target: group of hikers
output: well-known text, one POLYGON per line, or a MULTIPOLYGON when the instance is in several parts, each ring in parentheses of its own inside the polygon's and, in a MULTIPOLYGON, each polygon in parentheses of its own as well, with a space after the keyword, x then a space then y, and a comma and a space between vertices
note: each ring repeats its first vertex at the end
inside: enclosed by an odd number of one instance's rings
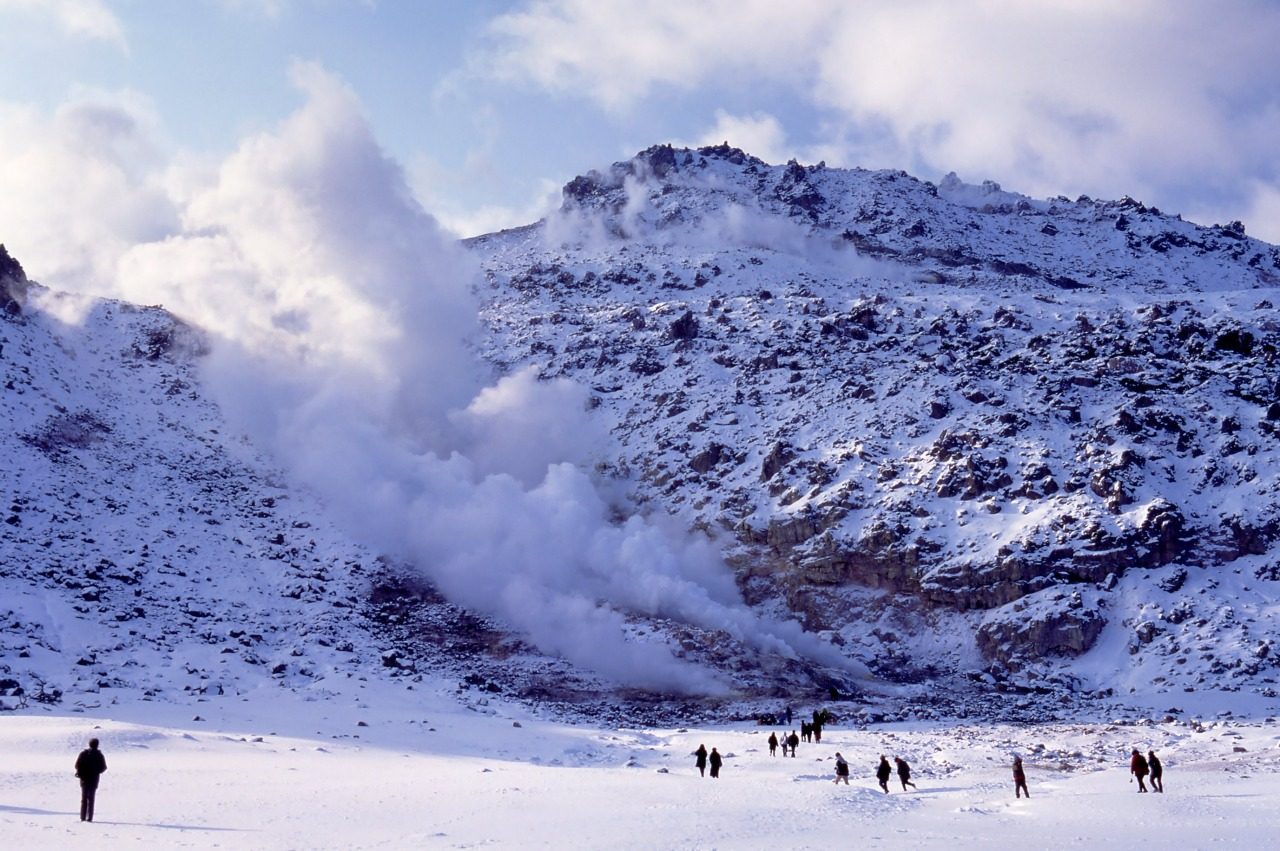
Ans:
POLYGON ((723 759, 714 746, 708 755, 705 745, 700 744, 698 748, 694 753, 696 760, 696 764, 701 776, 705 776, 708 765, 710 766, 710 776, 713 778, 718 778, 723 759))
MULTIPOLYGON (((777 756, 778 746, 782 747, 782 755, 795 757, 797 747, 805 733, 808 741, 820 742, 822 726, 832 718, 825 710, 815 710, 813 723, 802 722, 802 735, 794 731, 779 738, 778 732, 771 732, 767 740, 770 756, 777 756)), ((1145 757, 1134 747, 1130 762, 1131 775, 1136 778, 1139 792, 1147 792, 1146 779, 1150 777, 1151 791, 1163 792, 1163 766, 1153 749, 1145 757)), ((905 759, 895 755, 891 764, 885 755, 881 753, 875 773, 879 786, 885 793, 889 793, 888 783, 895 770, 904 792, 918 787, 911 781, 911 768, 905 759)), ((714 747, 709 756, 704 745, 694 752, 697 767, 703 776, 709 761, 712 777, 718 778, 722 759, 714 747)), ((1021 756, 1015 754, 1011 768, 1016 798, 1030 797, 1025 768, 1021 756)), ((850 767, 848 762, 838 750, 835 754, 835 783, 849 784, 850 767)), ((788 707, 785 717, 790 721, 791 711, 788 707)))
POLYGON ((1137 778, 1138 792, 1143 793, 1148 791, 1145 781, 1149 774, 1151 785, 1151 790, 1163 794, 1163 766, 1153 749, 1149 751, 1145 758, 1138 749, 1133 748, 1129 765, 1132 778, 1137 778))
MULTIPOLYGON (((80 819, 93 822, 95 798, 100 776, 108 769, 97 738, 92 738, 75 762, 75 775, 80 780, 81 792, 80 819)), ((1153 749, 1145 757, 1135 747, 1131 753, 1130 768, 1132 778, 1136 778, 1139 792, 1147 793, 1146 779, 1150 777, 1151 791, 1163 793, 1163 766, 1153 749)), ((693 753, 700 776, 705 776, 709 767, 711 778, 718 778, 724 760, 715 746, 709 751, 701 744, 693 753)), ((782 744, 784 757, 789 749, 793 757, 801 738, 793 731, 781 740, 772 731, 768 740, 771 757, 776 755, 777 747, 782 744)), ((1012 766, 1016 798, 1030 797, 1022 758, 1015 755, 1012 766)), ((883 753, 874 772, 879 785, 885 793, 889 793, 888 783, 895 770, 883 753)), ((911 780, 911 767, 903 758, 893 756, 896 773, 904 791, 917 788, 911 780)), ((848 762, 838 750, 835 754, 835 783, 849 784, 850 767, 848 762)), ((821 724, 815 721, 817 731, 813 733, 815 741, 820 741, 821 724)))
POLYGON ((782 748, 782 755, 786 758, 789 750, 792 757, 796 757, 796 749, 801 740, 794 730, 788 735, 784 735, 781 741, 776 734, 771 732, 768 742, 771 757, 775 755, 780 743, 782 748))

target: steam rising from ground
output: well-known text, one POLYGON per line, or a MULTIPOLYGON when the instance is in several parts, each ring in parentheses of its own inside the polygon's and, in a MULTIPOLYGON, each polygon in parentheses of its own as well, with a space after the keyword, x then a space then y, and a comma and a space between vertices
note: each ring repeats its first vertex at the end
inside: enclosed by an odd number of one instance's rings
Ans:
POLYGON ((838 659, 833 651, 791 625, 763 621, 744 606, 712 542, 657 521, 625 515, 587 471, 606 445, 607 433, 587 414, 585 389, 565 380, 540 381, 532 367, 489 384, 463 340, 474 328, 478 309, 471 292, 474 269, 462 249, 411 199, 401 169, 384 156, 368 129, 354 93, 317 66, 298 65, 293 73, 308 102, 273 132, 251 138, 181 205, 182 232, 129 250, 120 261, 120 278, 132 298, 161 301, 220 336, 210 375, 230 416, 327 498, 354 531, 424 571, 451 599, 513 622, 541 647, 623 681, 652 688, 697 692, 724 688, 709 672, 675 658, 667 645, 625 639, 625 611, 664 616, 724 631, 767 652, 838 659))

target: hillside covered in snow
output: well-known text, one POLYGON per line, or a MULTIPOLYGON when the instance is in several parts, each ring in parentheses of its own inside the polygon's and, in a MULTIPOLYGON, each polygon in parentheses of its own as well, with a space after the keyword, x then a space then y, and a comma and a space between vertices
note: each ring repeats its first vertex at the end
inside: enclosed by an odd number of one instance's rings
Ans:
POLYGON ((1273 621, 1280 574, 1280 372, 1279 249, 1246 236, 1238 222, 1206 229, 1134 201, 1038 200, 949 177, 936 186, 904 174, 765 163, 727 145, 688 151, 659 146, 566 185, 562 210, 537 225, 472 240, 486 270, 486 357, 511 369, 527 365, 589 385, 621 448, 609 462, 651 503, 676 510, 687 523, 710 530, 731 550, 750 599, 794 610, 886 678, 913 680, 964 671, 1090 690, 1246 688, 1274 695, 1273 621))
MULTIPOLYGON (((4 523, 0 528, 0 701, 93 709, 124 697, 190 703, 278 688, 323 699, 338 681, 388 680, 409 691, 442 676, 473 706, 500 694, 567 712, 642 720, 768 713, 787 700, 834 700, 862 721, 967 716, 1033 720, 1139 705, 1167 710, 1190 692, 1207 692, 1250 714, 1274 706, 1280 587, 1279 249, 1248 237, 1238 223, 1206 229, 1133 201, 1036 200, 950 176, 936 186, 901 173, 767 164, 727 145, 688 151, 662 146, 568 183, 560 211, 526 227, 472 239, 450 264, 472 271, 473 301, 386 287, 404 323, 383 328, 378 313, 342 315, 325 299, 253 321, 275 336, 297 333, 300 369, 274 376, 268 359, 226 369, 239 344, 157 308, 56 293, 30 281, 6 253, 0 334, 4 523), (469 332, 467 353, 429 335, 469 332)), ((345 282, 381 270, 394 280, 430 253, 401 238, 389 258, 366 244, 386 222, 355 232, 343 218, 318 223, 309 263, 345 282)), ((408 211, 404 233, 418 234, 420 211, 408 211)))

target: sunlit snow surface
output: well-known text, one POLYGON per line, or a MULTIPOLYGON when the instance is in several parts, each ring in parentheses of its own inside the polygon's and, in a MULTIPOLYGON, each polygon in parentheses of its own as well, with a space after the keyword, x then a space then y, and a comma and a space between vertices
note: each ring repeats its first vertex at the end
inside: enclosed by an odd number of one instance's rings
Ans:
POLYGON ((0 832, 8 848, 125 847, 164 848, 823 848, 860 846, 885 848, 1112 847, 1127 836, 1151 848, 1266 847, 1280 829, 1280 728, 1272 718, 1195 723, 1081 724, 1042 726, 897 724, 854 729, 833 724, 818 744, 801 744, 797 758, 769 757, 766 741, 770 728, 746 724, 686 729, 634 730, 554 723, 502 702, 464 709, 441 683, 426 683, 415 693, 351 681, 341 689, 306 695, 268 686, 244 699, 214 699, 192 707, 134 702, 81 714, 36 709, 0 716, 0 832), (96 823, 77 820, 78 793, 70 765, 89 735, 100 738, 110 766, 98 793, 96 823), (1157 750, 1165 765, 1167 794, 1138 795, 1127 774, 1127 753, 1134 747, 1157 750), (879 754, 901 755, 912 764, 918 789, 902 794, 895 776, 889 796, 878 791, 872 773, 879 754), (699 743, 718 748, 726 760, 721 779, 699 778, 691 754, 699 743), (1015 801, 1008 767, 1014 752, 1024 755, 1032 798, 1015 801), (852 763, 851 786, 832 785, 836 750, 852 763))

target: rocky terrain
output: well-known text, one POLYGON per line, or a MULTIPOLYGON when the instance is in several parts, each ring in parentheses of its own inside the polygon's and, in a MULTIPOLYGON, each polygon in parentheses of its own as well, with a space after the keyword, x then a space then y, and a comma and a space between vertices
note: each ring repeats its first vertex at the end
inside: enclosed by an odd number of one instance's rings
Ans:
POLYGON ((969 187, 952 175, 936 186, 901 173, 769 165, 727 145, 688 151, 661 146, 567 184, 561 213, 537 225, 471 241, 487 270, 488 358, 511 367, 530 363, 591 385, 622 449, 608 463, 636 478, 639 494, 718 534, 734 551, 744 586, 756 601, 783 600, 814 629, 830 631, 886 674, 977 668, 1051 675, 1104 640, 1109 689, 1137 677, 1159 683, 1246 682, 1268 690, 1274 679, 1269 608, 1278 587, 1280 380, 1276 367, 1280 250, 1246 236, 1239 222, 1205 229, 1129 199, 1035 201, 987 184, 969 187))
MULTIPOLYGON (((1243 701, 1275 698, 1280 509, 1279 249, 1248 237, 1238 222, 1206 229, 1131 200, 1036 200, 950 176, 936 186, 899 173, 767 164, 727 145, 688 151, 661 146, 567 184, 562 209, 538 224, 470 240, 485 330, 475 347, 500 375, 528 368, 589 387, 593 416, 607 421, 614 443, 601 449, 596 474, 626 486, 635 502, 713 537, 733 568, 744 599, 766 617, 796 619, 875 675, 863 682, 819 664, 763 655, 722 631, 653 615, 630 618, 635 638, 658 636, 686 658, 733 676, 735 714, 763 711, 797 694, 853 701, 844 711, 868 721, 914 717, 1068 718, 1082 699, 1113 710, 1123 700, 1170 703, 1164 692, 1227 691, 1243 701)), ((710 705, 627 690, 542 652, 500 620, 453 604, 416 571, 350 534, 321 500, 232 430, 201 382, 207 337, 161 309, 61 295, 28 281, 17 261, 0 251, 1 434, 0 703, 41 700, 93 708, 129 688, 160 700, 247 693, 261 684, 323 693, 328 678, 386 677, 412 689, 423 671, 452 672, 460 692, 478 704, 498 691, 574 714, 610 693, 605 713, 623 720, 696 717, 710 705)))

